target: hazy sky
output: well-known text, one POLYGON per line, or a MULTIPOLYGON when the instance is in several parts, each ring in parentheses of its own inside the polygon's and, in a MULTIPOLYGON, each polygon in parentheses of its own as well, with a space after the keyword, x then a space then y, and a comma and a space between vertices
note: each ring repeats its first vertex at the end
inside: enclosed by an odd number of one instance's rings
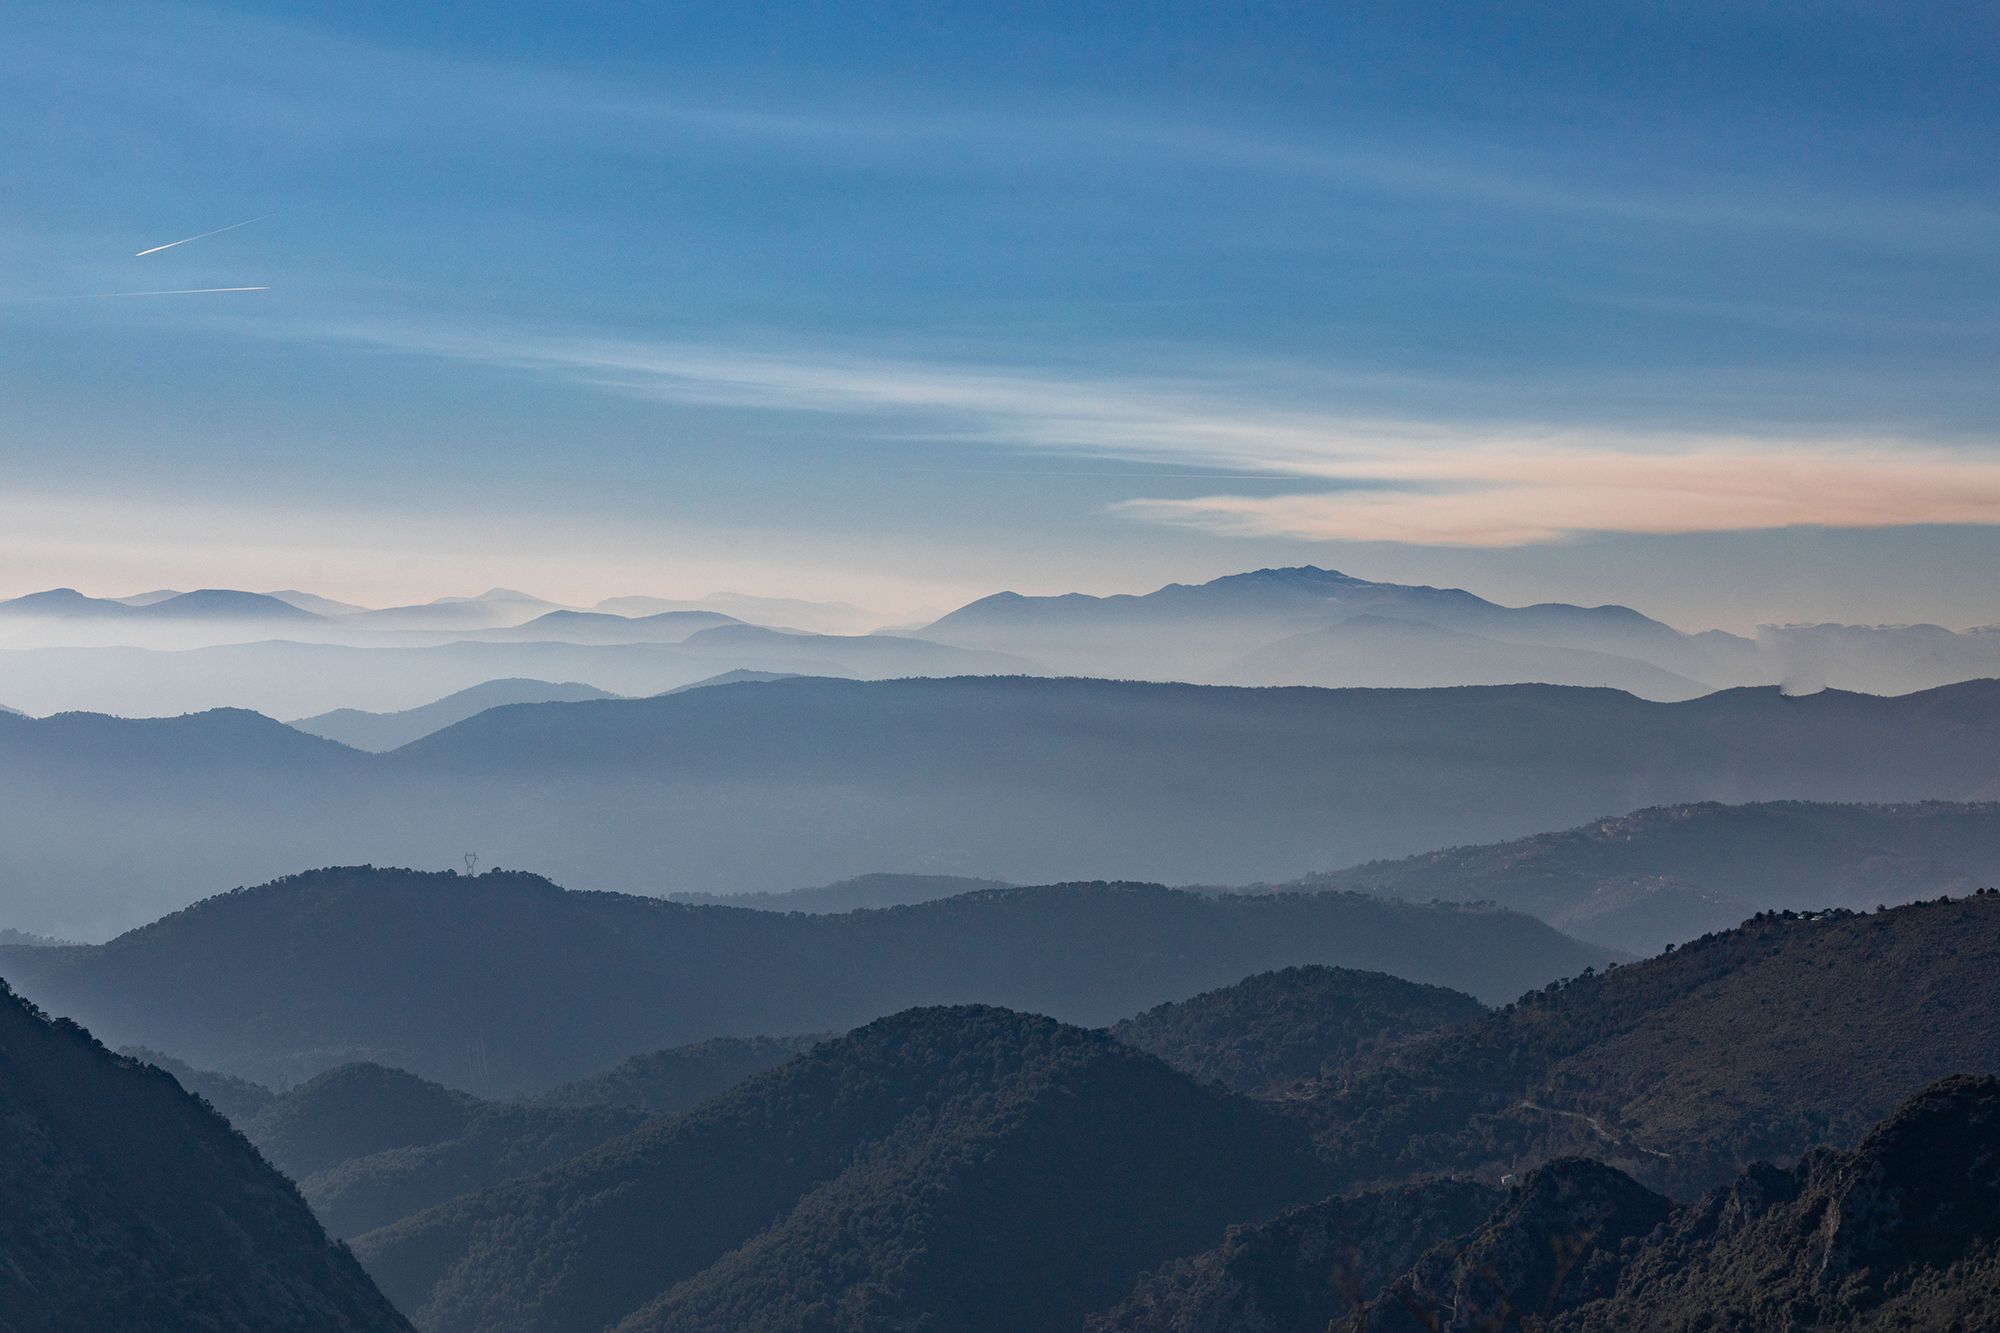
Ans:
POLYGON ((2000 621, 2000 79, 2000 9, 1982 4, 1171 5, 358 3, 173 6, 14 2, 0 73, 0 595, 64 583, 111 595, 156 586, 294 586, 379 602, 511 584, 562 599, 734 590, 847 599, 901 613, 996 589, 1129 591, 1277 562, 1463 585, 1504 600, 1623 601, 1687 626, 1797 619, 2000 621))

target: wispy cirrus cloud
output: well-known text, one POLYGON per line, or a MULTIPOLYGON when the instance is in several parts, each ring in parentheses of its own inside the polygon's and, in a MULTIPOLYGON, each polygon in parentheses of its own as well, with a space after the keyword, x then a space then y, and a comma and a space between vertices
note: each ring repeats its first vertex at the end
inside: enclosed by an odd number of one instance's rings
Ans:
POLYGON ((2000 456, 1976 444, 1803 432, 1658 430, 1584 424, 1488 423, 1418 416, 1348 415, 1333 404, 1275 400, 1252 384, 1209 377, 1125 379, 1013 367, 555 334, 430 331, 371 325, 342 328, 335 336, 397 351, 484 363, 661 403, 862 418, 866 430, 958 444, 1177 468, 1201 468, 1288 481, 1287 493, 1128 498, 1112 507, 1124 517, 1249 536, 1497 547, 1544 543, 1583 533, 1667 534, 1758 530, 1802 526, 1865 528, 1929 524, 2000 524, 2000 456))

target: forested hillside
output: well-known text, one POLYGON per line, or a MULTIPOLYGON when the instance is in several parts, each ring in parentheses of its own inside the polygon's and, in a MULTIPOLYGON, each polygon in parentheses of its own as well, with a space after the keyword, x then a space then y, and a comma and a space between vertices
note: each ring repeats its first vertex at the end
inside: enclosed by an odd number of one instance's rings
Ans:
POLYGON ((1655 958, 1551 985, 1470 1024, 1407 1039, 1368 1061, 1314 1103, 1326 1147, 1356 1181, 1450 1170, 1490 1178, 1548 1156, 1575 1152, 1609 1161, 1654 1187, 1684 1196, 1727 1179, 1758 1158, 1792 1156, 1816 1144, 1853 1142, 1912 1090, 1944 1075, 2000 1071, 2000 893, 1866 913, 1770 914, 1655 958))
POLYGON ((1213 1080, 1247 1096, 1274 1097, 1310 1093, 1325 1080, 1338 1081, 1356 1061, 1410 1035, 1466 1023, 1488 1011, 1472 997, 1444 988, 1403 981, 1385 974, 1319 966, 1300 966, 1254 976, 1234 985, 1159 1006, 1113 1025, 1111 1034, 1196 1077, 1213 1080))
POLYGON ((832 915, 783 914, 566 890, 532 875, 496 872, 474 876, 360 868, 320 871, 214 898, 98 947, 0 950, 0 962, 37 1001, 123 1041, 166 1050, 196 1065, 282 1085, 349 1061, 373 1061, 487 1096, 540 1091, 642 1053, 718 1037, 840 1031, 913 1004, 992 1002, 1096 1026, 1278 966, 1307 962, 1369 967, 1500 1001, 1608 958, 1525 916, 1457 906, 1417 906, 1351 894, 1220 897, 1131 884, 1078 884, 978 892, 907 907, 832 915))
POLYGON ((1257 1218, 1314 1191, 1323 1178, 1298 1127, 1261 1105, 1210 1089, 1105 1036, 1001 1009, 915 1009, 861 1028, 682 1116, 615 1141, 559 1169, 443 1207, 357 1241, 357 1253, 386 1289, 433 1333, 600 1328, 699 1330, 919 1327, 1004 1331, 1074 1327, 1161 1261, 1199 1248, 1231 1221, 1257 1218))
POLYGON ((112 1054, 76 1025, 50 1020, 0 984, 0 1256, 0 1326, 25 1333, 126 1329, 286 1328, 306 1333, 388 1333, 409 1328, 344 1250, 329 1239, 299 1196, 227 1123, 156 1068, 112 1054))

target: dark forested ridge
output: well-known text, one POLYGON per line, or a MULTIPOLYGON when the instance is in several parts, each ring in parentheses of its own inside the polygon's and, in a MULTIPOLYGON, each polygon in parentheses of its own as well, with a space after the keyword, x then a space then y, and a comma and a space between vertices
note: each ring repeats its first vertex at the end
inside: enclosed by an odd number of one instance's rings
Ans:
POLYGON ((270 1088, 255 1082, 210 1070, 198 1069, 162 1052, 141 1046, 127 1046, 119 1049, 118 1054, 165 1070, 187 1091, 201 1097, 232 1123, 240 1127, 271 1104, 279 1095, 270 1088))
POLYGON ((1150 1267, 1208 1244, 1229 1222, 1262 1217, 1324 1184, 1301 1133, 1274 1109, 1203 1086, 1107 1036, 1000 1009, 956 1008, 907 1011, 830 1042, 684 1115, 638 1131, 544 1175, 475 1195, 359 1239, 356 1250, 384 1287, 433 1332, 602 1328, 695 1330, 937 1328, 995 1331, 1075 1328, 1090 1311, 1115 1304, 1150 1267))
POLYGON ((380 1065, 355 1064, 338 1067, 280 1095, 239 1126, 271 1163, 299 1182, 301 1191, 330 1233, 347 1238, 448 1200, 562 1162, 643 1123, 649 1116, 641 1109, 603 1105, 558 1106, 482 1100, 380 1065))
POLYGON ((1651 808, 1506 843, 1454 848, 1305 878, 1282 889, 1353 889, 1415 900, 1489 901, 1537 916, 1569 934, 1641 955, 1736 924, 1762 911, 1893 904, 2000 883, 2000 803, 1833 804, 1787 801, 1728 806, 1714 802, 1651 808))
POLYGON ((1477 1172, 1483 1179, 1562 1152, 1604 1158, 1656 1188, 1683 1195, 1716 1184, 1758 1158, 1792 1156, 1818 1143, 1852 1142, 1914 1088, 1949 1074, 2000 1072, 2000 893, 1870 912, 1767 915, 1653 959, 1556 984, 1463 1026, 1411 1037, 1364 1062, 1314 1103, 1328 1148, 1354 1179, 1395 1179, 1409 1173, 1477 1172))
POLYGON ((533 875, 493 872, 477 876, 352 868, 320 871, 216 897, 100 946, 0 951, 25 993, 120 1040, 171 1051, 194 1064, 281 1084, 348 1061, 371 1060, 486 1095, 538 1090, 600 1070, 633 1054, 715 1037, 837 1031, 914 1004, 983 1001, 1098 1025, 1275 967, 1305 962, 1367 966, 1500 1000, 1607 959, 1526 916, 1458 906, 1417 906, 1352 894, 1215 896, 1130 884, 1083 884, 979 892, 908 907, 820 916, 685 905, 623 895, 566 891, 533 875))
POLYGON ((1466 1023, 1488 1012, 1475 998, 1450 989, 1405 981, 1380 973, 1314 965, 1294 967, 1254 976, 1234 985, 1156 1007, 1111 1027, 1112 1035, 1196 1077, 1216 1081, 1246 1096, 1278 1097, 1309 1092, 1325 1079, 1338 1080, 1357 1059, 1412 1034, 1466 1023))
POLYGON ((112 1054, 76 1025, 47 1019, 0 985, 0 1256, 0 1327, 30 1333, 125 1329, 283 1329, 345 1333, 409 1328, 344 1250, 331 1242, 299 1196, 228 1123, 157 1069, 112 1054))
POLYGON ((184 904, 215 884, 254 882, 307 865, 367 862, 447 866, 472 849, 488 864, 533 865, 566 882, 653 892, 781 890, 887 866, 1028 883, 1111 876, 1186 883, 1275 882, 1375 858, 1524 836, 1622 810, 1703 800, 1970 801, 2000 795, 2000 682, 1974 682, 1897 698, 1745 688, 1666 705, 1603 689, 1527 686, 1424 690, 1251 689, 1037 678, 966 677, 863 682, 807 678, 714 686, 659 698, 520 705, 486 712, 386 755, 363 755, 245 714, 207 714, 165 721, 0 717, 0 831, 24 888, 11 926, 96 939, 184 904))

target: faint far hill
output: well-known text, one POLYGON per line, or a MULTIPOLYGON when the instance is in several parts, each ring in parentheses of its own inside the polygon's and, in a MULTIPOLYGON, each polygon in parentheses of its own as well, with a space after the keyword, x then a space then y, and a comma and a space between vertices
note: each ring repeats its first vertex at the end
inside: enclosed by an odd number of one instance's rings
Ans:
POLYGON ((832 913, 915 904, 968 892, 1013 887, 1000 881, 958 876, 875 873, 848 878, 831 884, 785 891, 748 893, 735 895, 689 892, 665 895, 672 901, 695 904, 720 905, 783 912, 832 913))
POLYGON ((1085 1315, 1118 1299, 1152 1265, 1210 1242, 1229 1224, 1316 1194, 1322 1175, 1297 1128, 1272 1108, 1207 1087, 1104 1035, 1001 1009, 966 1006, 901 1012, 826 1043, 686 1114, 639 1130, 539 1176, 496 1187, 357 1239, 354 1247, 373 1276, 432 1333, 470 1333, 491 1328, 666 1330, 718 1333, 752 1327, 931 1328, 980 1333, 1079 1327, 1085 1315))
POLYGON ((324 618, 273 596, 227 589, 204 589, 187 592, 165 592, 121 600, 90 597, 64 587, 0 602, 0 618, 110 619, 137 625, 189 620, 266 621, 277 623, 314 623, 324 618))
POLYGON ((345 1249, 331 1242, 296 1191, 222 1117, 188 1094, 166 1072, 111 1054, 80 1027, 49 1020, 0 984, 0 1124, 0 1178, 6 1181, 6 1206, 0 1212, 0 1324, 10 1329, 288 1329, 306 1333, 408 1333, 410 1326, 385 1300, 345 1249))
POLYGON ((701 630, 743 623, 732 617, 709 611, 673 611, 630 617, 596 611, 554 610, 510 628, 482 631, 481 638, 497 641, 545 641, 585 644, 680 643, 701 630))
POLYGON ((365 611, 370 609, 364 606, 294 589, 272 591, 268 595, 303 610, 324 616, 341 616, 365 611))
POLYGON ((619 697, 593 686, 576 682, 555 683, 519 678, 494 680, 452 694, 420 707, 390 713, 376 713, 353 709, 341 709, 293 721, 290 727, 364 751, 378 752, 389 751, 494 707, 526 703, 575 702, 619 697))
POLYGON ((1516 643, 1383 615, 1363 614, 1328 626, 1283 637, 1220 667, 1215 678, 1243 685, 1323 685, 1347 687, 1431 687, 1505 684, 1528 681, 1560 685, 1599 686, 1620 689, 1647 699, 1686 700, 1709 692, 1714 686, 1645 661, 1598 650, 1558 645, 1516 643))
POLYGON ((2000 804, 1935 802, 1893 805, 1772 802, 1734 805, 1705 802, 1650 808, 1512 842, 1443 850, 1304 878, 1280 889, 1349 889, 1413 900, 1489 901, 1539 917, 1567 933, 1642 956, 1774 909, 1867 908, 2000 884, 2000 804))
POLYGON ((999 1003, 1094 1025, 1295 962, 1364 966, 1498 1000, 1609 958, 1526 916, 1458 906, 1421 906, 1347 894, 1220 897, 1136 884, 1090 883, 976 892, 910 906, 828 915, 764 912, 563 889, 535 875, 493 871, 478 876, 353 867, 306 874, 212 898, 100 946, 0 950, 0 972, 41 1003, 122 1041, 172 1052, 194 1065, 280 1085, 346 1060, 371 1060, 488 1096, 532 1092, 596 1072, 631 1055, 720 1037, 840 1030, 910 1005, 967 1001, 999 1003))
POLYGON ((621 596, 603 599, 592 609, 619 615, 642 616, 675 611, 714 611, 753 624, 827 634, 859 634, 872 632, 889 624, 892 618, 878 612, 840 602, 825 602, 721 592, 690 601, 644 596, 621 596))
POLYGON ((0 946, 25 947, 62 947, 74 942, 9 928, 0 928, 0 946))

